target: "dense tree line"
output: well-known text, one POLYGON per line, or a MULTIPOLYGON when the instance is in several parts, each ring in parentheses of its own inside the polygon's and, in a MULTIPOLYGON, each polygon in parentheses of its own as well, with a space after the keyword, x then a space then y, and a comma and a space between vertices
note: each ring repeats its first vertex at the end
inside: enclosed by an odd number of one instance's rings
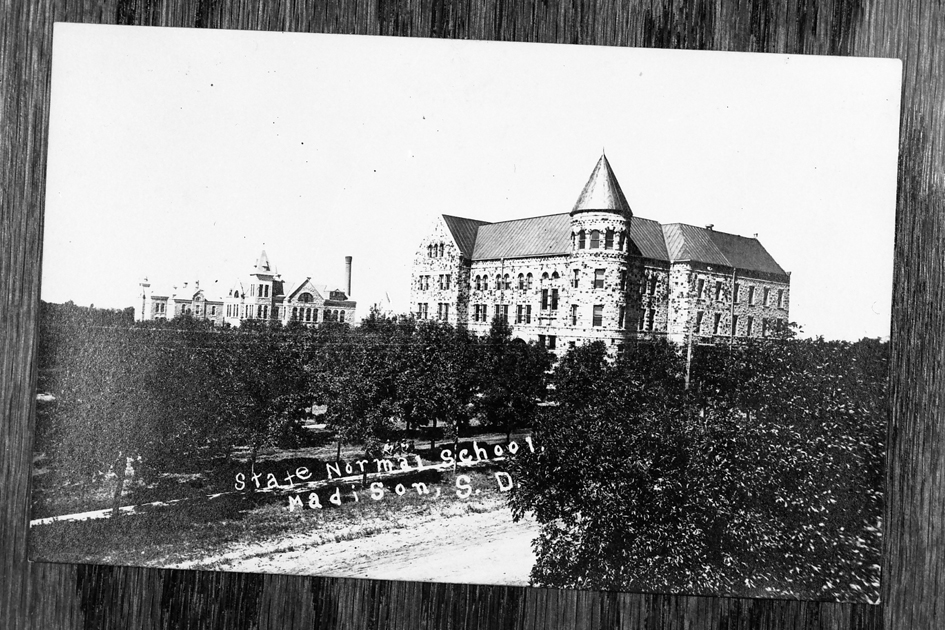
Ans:
POLYGON ((533 510, 541 526, 532 578, 539 585, 618 589, 853 599, 876 598, 878 590, 887 393, 888 344, 866 339, 856 343, 792 339, 694 348, 690 386, 686 387, 686 353, 667 343, 640 343, 612 362, 600 343, 574 349, 557 367, 553 380, 555 405, 534 428, 533 439, 543 447, 537 454, 524 453, 511 464, 520 486, 512 491, 511 502, 516 516, 533 510))
POLYGON ((133 323, 131 313, 43 304, 40 349, 40 387, 56 399, 40 406, 36 451, 46 452, 58 474, 78 481, 113 472, 115 507, 121 495, 126 460, 135 459, 135 474, 152 475, 224 461, 238 453, 253 465, 263 447, 292 445, 306 416, 325 409, 319 420, 336 436, 338 453, 346 443, 376 456, 384 440, 427 433, 456 441, 472 420, 505 434, 530 426, 539 452, 521 452, 509 465, 518 484, 509 495, 515 516, 532 511, 541 525, 532 577, 536 585, 839 598, 875 597, 878 581, 887 398, 888 344, 866 339, 855 343, 785 338, 741 344, 693 347, 691 352, 667 342, 638 342, 614 358, 600 342, 576 347, 554 365, 547 350, 513 339, 508 325, 498 320, 483 338, 442 323, 372 313, 358 325, 327 322, 317 327, 251 321, 238 328, 220 328, 186 317, 166 322, 133 323))
POLYGON ((430 427, 455 440, 473 416, 508 433, 532 421, 552 359, 545 349, 513 340, 508 326, 497 321, 488 337, 481 339, 443 323, 372 314, 357 326, 328 322, 316 327, 249 320, 239 327, 215 328, 208 322, 186 316, 167 321, 133 322, 132 313, 105 312, 66 305, 45 305, 41 318, 40 389, 53 395, 54 401, 40 405, 36 450, 47 454, 58 476, 75 481, 92 480, 108 472, 115 476, 114 505, 116 512, 125 481, 126 462, 135 460, 135 474, 154 475, 224 460, 238 451, 254 466, 261 448, 293 444, 302 423, 316 408, 325 410, 320 419, 337 438, 339 458, 342 444, 362 446, 367 453, 379 453, 380 443, 404 431, 413 437, 419 427, 430 427))

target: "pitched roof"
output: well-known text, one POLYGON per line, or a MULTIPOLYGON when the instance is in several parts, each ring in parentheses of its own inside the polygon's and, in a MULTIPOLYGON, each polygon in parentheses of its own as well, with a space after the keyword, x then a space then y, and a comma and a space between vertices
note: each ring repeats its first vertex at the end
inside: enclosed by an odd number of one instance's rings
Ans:
POLYGON ((676 223, 662 226, 671 260, 676 261, 688 260, 784 276, 788 275, 773 258, 756 238, 751 238, 685 224, 676 223))
POLYGON ((486 224, 479 227, 475 240, 475 244, 471 258, 476 260, 569 254, 571 245, 570 214, 556 214, 538 217, 486 224))
POLYGON ((462 254, 467 258, 472 258, 477 231, 480 226, 489 224, 488 222, 471 219, 457 217, 443 214, 442 216, 445 222, 462 254))
MULTIPOLYGON (((629 252, 644 258, 668 262, 690 261, 786 276, 785 272, 756 238, 750 238, 680 223, 662 225, 655 221, 640 217, 633 217, 631 223, 629 252)), ((470 260, 489 260, 538 256, 568 255, 571 247, 571 214, 557 214, 493 223, 450 217, 447 223, 456 238, 457 232, 463 233, 461 249, 467 246, 470 260)))
POLYGON ((578 212, 596 210, 614 211, 633 216, 629 204, 615 176, 605 155, 602 154, 571 212, 573 214, 578 212))

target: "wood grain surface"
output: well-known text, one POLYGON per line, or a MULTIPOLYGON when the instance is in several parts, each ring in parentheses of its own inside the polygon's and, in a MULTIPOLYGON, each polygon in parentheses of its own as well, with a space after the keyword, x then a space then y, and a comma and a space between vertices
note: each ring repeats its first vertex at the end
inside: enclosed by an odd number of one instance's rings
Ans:
POLYGON ((0 0, 0 312, 0 628, 722 628, 939 629, 945 626, 945 324, 945 181, 942 164, 945 153, 945 3, 941 0, 625 0, 358 0, 323 2, 291 0, 0 0), (162 26, 318 32, 790 53, 895 57, 904 60, 904 89, 893 299, 891 401, 882 607, 805 601, 756 600, 305 577, 291 577, 28 563, 26 546, 37 318, 39 297, 52 31, 53 21, 162 26))

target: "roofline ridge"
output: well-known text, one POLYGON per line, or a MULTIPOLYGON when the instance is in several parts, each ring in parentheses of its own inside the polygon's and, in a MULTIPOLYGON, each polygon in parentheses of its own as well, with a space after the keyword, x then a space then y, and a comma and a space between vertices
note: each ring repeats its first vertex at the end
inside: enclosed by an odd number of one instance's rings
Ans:
POLYGON ((555 216, 570 215, 570 212, 559 212, 555 213, 551 213, 543 215, 532 216, 528 217, 524 217, 516 219, 510 219, 502 221, 487 223, 490 225, 498 225, 503 223, 507 223, 519 221, 524 221, 549 217, 555 216))
POLYGON ((720 230, 706 228, 705 226, 698 226, 693 224, 682 222, 673 222, 671 223, 660 224, 661 226, 682 225, 698 229, 709 232, 724 234, 728 236, 733 236, 750 240, 761 241, 756 237, 750 237, 720 230))
POLYGON ((469 217, 461 217, 461 216, 442 213, 441 216, 443 217, 447 217, 464 220, 469 221, 475 221, 481 223, 487 224, 491 224, 491 222, 478 219, 474 219, 469 217))

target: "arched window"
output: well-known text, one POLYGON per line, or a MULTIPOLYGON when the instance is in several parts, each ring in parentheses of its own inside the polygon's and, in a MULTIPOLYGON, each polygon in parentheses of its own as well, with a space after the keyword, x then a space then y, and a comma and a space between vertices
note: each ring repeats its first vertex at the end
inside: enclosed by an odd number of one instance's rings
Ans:
POLYGON ((439 257, 443 257, 444 255, 444 245, 445 244, 441 243, 439 245, 439 257))
POLYGON ((313 309, 312 312, 312 320, 313 322, 317 322, 318 320, 318 311, 317 309, 313 309))
POLYGON ((299 295, 298 301, 302 303, 309 303, 313 302, 313 298, 312 294, 306 292, 299 295))
POLYGON ((586 234, 584 230, 580 230, 578 234, 578 249, 585 249, 586 243, 586 234))
POLYGON ((428 245, 427 248, 427 255, 428 257, 432 257, 432 245, 428 245))
POLYGON ((600 247, 600 230, 592 230, 590 236, 590 248, 592 249, 600 247))
POLYGON ((482 281, 482 290, 488 290, 488 278, 487 276, 483 276, 482 281))
POLYGON ((604 244, 605 249, 613 249, 614 234, 614 230, 612 228, 608 228, 605 233, 605 246, 604 244))
POLYGON ((502 279, 501 275, 497 274, 495 278, 495 283, 496 289, 500 290, 503 288, 502 279))
POLYGON ((525 278, 524 274, 520 273, 518 276, 518 289, 520 290, 524 290, 525 288, 525 278))
POLYGON ((549 277, 547 272, 543 272, 541 279, 544 283, 546 281, 550 278, 549 277))
POLYGON ((626 242, 626 232, 622 230, 619 233, 619 240, 618 249, 623 252, 626 242))
POLYGON ((293 306, 291 319, 294 321, 298 319, 298 308, 293 306))
POLYGON ((551 276, 553 280, 558 280, 560 276, 559 275, 557 271, 554 271, 551 276))
POLYGON ((340 322, 342 322, 342 324, 345 320, 345 313, 344 311, 340 311, 340 322))
POLYGON ((509 274, 505 274, 503 277, 504 289, 509 290, 511 287, 509 274))
POLYGON ((532 286, 533 275, 529 272, 526 276, 526 289, 529 290, 533 287, 532 286))
POLYGON ((477 290, 481 290, 481 278, 478 274, 475 278, 475 289, 477 290))

